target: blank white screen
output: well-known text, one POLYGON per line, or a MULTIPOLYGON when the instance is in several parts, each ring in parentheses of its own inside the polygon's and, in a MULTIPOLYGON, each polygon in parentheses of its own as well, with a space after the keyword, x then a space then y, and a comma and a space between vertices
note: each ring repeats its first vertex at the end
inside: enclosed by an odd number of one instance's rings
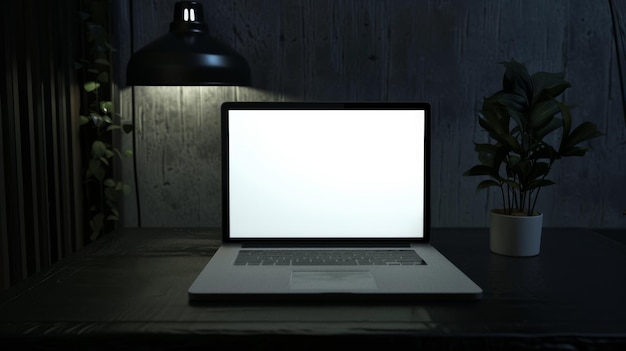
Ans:
POLYGON ((244 110, 229 111, 229 225, 231 238, 414 238, 423 236, 424 190, 424 111, 418 110, 244 110))

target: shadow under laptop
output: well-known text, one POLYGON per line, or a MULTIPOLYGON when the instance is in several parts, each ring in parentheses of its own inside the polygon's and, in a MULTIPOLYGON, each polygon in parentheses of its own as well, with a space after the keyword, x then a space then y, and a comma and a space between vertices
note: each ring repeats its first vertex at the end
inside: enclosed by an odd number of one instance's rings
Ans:
POLYGON ((203 322, 220 321, 221 326, 231 332, 247 330, 253 330, 258 333, 274 331, 278 328, 284 328, 287 324, 290 330, 294 329, 299 332, 350 333, 361 333, 373 330, 381 332, 387 331, 396 333, 400 331, 437 331, 437 327, 425 307, 403 305, 395 303, 377 304, 370 303, 340 302, 336 300, 299 302, 291 301, 264 303, 256 301, 250 301, 239 303, 199 303, 195 302, 190 304, 201 309, 201 314, 206 315, 203 322))
POLYGON ((269 294, 265 296, 261 294, 248 295, 246 294, 236 295, 230 294, 223 296, 217 295, 213 295, 206 299, 198 298, 190 298, 188 302, 189 306, 205 306, 209 307, 224 306, 328 306, 351 306, 360 307, 376 305, 391 306, 397 305, 406 307, 407 305, 449 303, 456 301, 463 303, 474 301, 480 301, 480 298, 470 299, 465 296, 460 296, 453 294, 449 296, 440 293, 426 294, 361 294, 339 293, 317 293, 313 294, 269 294))

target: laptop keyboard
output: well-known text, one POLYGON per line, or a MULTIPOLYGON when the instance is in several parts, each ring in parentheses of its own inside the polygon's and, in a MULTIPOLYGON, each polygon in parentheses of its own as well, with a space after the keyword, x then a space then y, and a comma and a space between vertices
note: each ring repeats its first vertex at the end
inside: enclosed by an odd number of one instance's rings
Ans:
POLYGON ((263 266, 267 265, 290 266, 313 266, 336 265, 352 266, 365 265, 422 265, 426 263, 412 250, 393 249, 385 250, 347 250, 338 249, 324 250, 278 250, 269 250, 240 250, 234 265, 263 266))

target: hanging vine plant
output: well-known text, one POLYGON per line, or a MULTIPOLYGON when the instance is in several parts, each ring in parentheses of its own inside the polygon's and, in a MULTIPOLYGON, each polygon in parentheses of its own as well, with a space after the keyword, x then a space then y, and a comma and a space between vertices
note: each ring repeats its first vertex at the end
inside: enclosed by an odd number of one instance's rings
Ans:
POLYGON ((129 134, 133 129, 132 124, 122 122, 122 117, 116 112, 112 97, 113 85, 110 78, 112 70, 111 59, 114 50, 109 41, 109 17, 110 3, 106 0, 83 0, 83 10, 80 14, 84 30, 83 47, 83 58, 76 63, 76 68, 81 71, 82 89, 81 97, 80 134, 82 168, 84 182, 83 202, 84 232, 87 240, 92 241, 115 228, 115 224, 120 218, 118 200, 121 194, 130 193, 130 186, 116 177, 115 167, 117 161, 133 155, 131 150, 120 151, 114 144, 114 134, 123 131, 129 134))

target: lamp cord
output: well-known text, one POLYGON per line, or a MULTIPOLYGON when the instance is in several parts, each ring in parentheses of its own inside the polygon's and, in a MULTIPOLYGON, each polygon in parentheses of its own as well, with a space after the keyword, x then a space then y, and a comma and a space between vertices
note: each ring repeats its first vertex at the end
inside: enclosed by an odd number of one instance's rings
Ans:
MULTIPOLYGON (((132 141, 133 163, 133 172, 135 196, 136 207, 137 225, 138 227, 142 227, 141 218, 141 211, 139 191, 139 187, 137 165, 137 156, 136 151, 137 147, 136 134, 136 124, 135 91, 135 87, 131 85, 131 120, 133 128, 132 129, 132 141)), ((132 1, 128 1, 129 11, 129 16, 130 42, 131 56, 135 49, 134 38, 134 18, 132 1)))
POLYGON ((613 26, 613 32, 615 44, 618 70, 620 78, 619 81, 622 94, 622 102, 624 113, 624 120, 626 123, 626 96, 625 85, 624 80, 626 80, 626 72, 624 72, 624 67, 622 67, 622 60, 620 60, 620 47, 626 54, 626 43, 622 43, 620 46, 620 39, 619 34, 620 34, 618 17, 614 8, 614 0, 609 0, 609 7, 613 26))

